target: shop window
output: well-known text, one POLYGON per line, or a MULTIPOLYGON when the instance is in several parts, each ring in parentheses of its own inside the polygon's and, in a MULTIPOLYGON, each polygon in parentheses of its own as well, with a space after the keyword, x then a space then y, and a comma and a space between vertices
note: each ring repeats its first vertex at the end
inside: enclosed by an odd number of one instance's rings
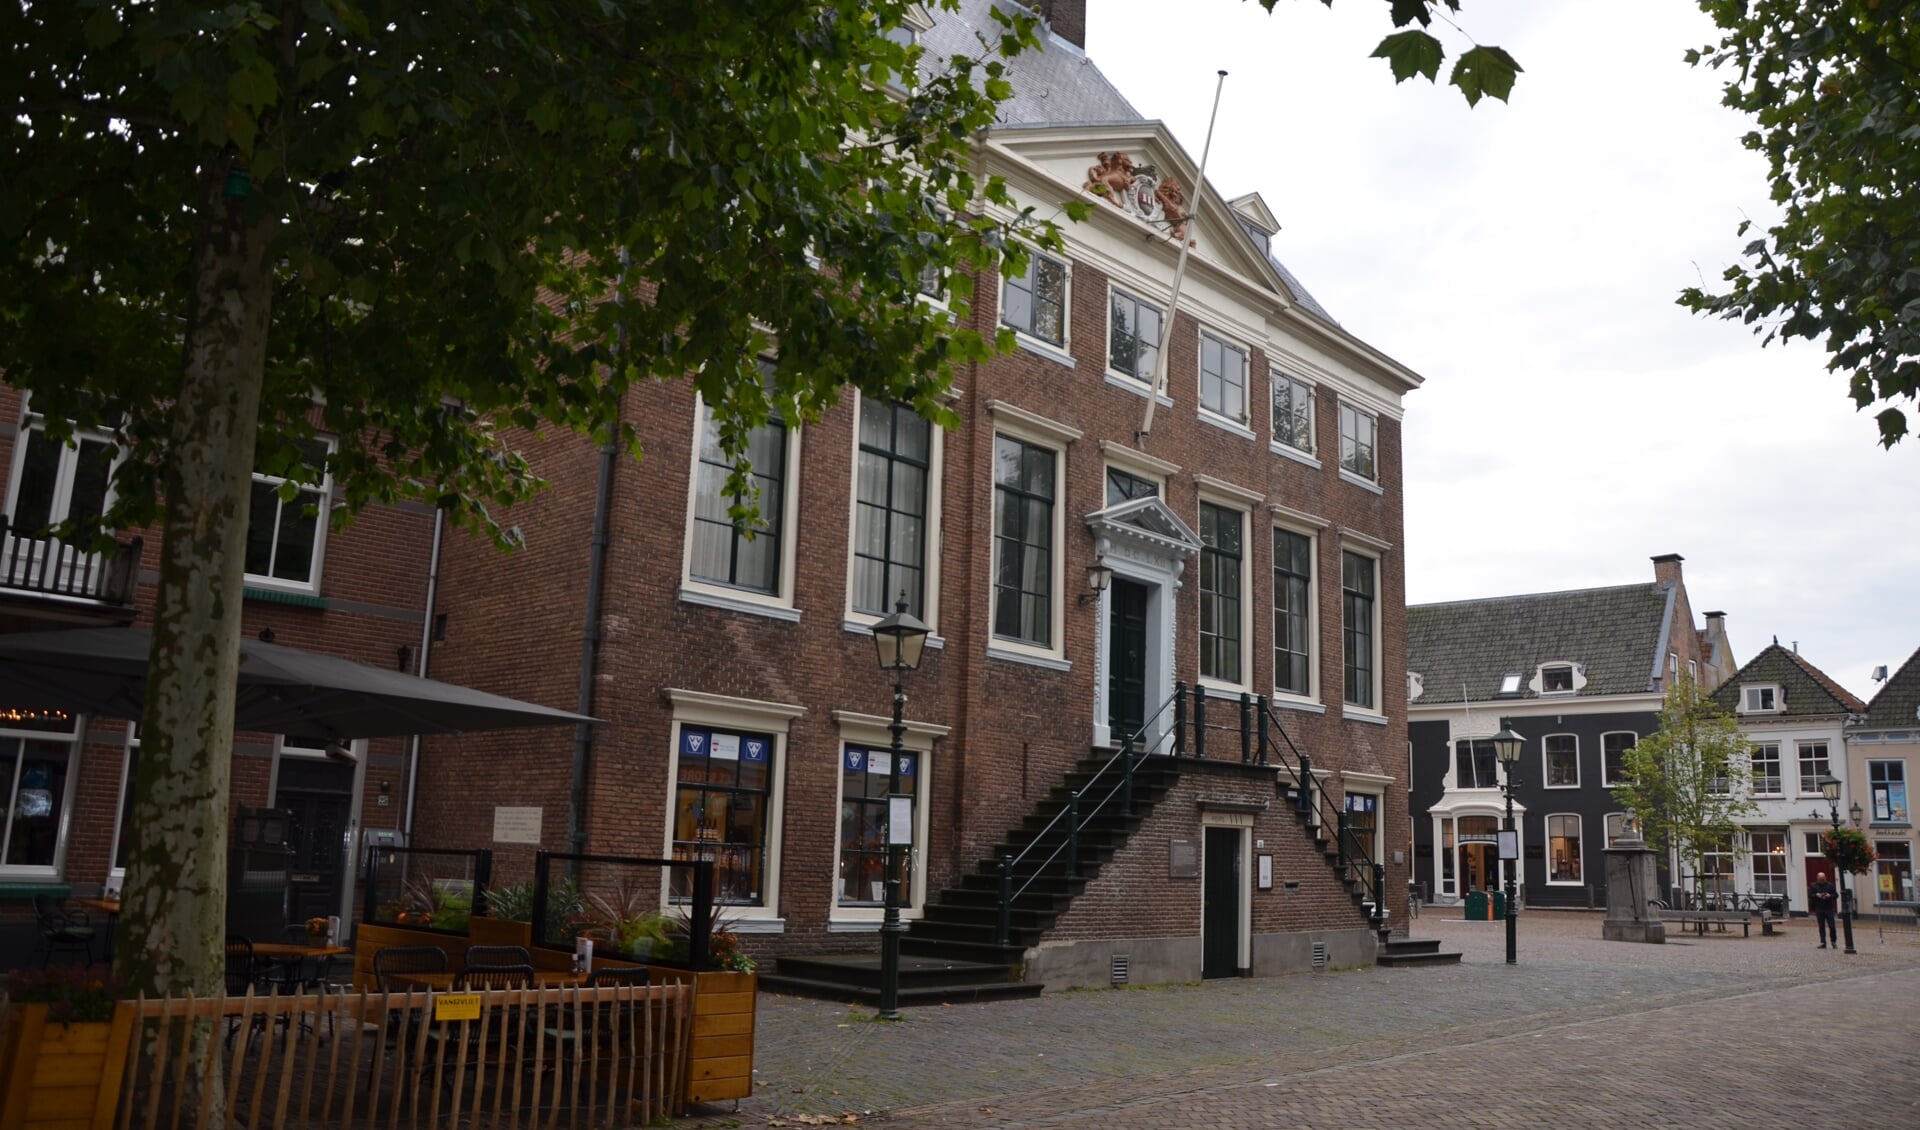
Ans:
POLYGON ((1547 823, 1550 883, 1576 884, 1582 882, 1582 867, 1580 817, 1575 814, 1558 814, 1548 816, 1547 823))
POLYGON ((5 788, 6 809, 0 815, 0 876, 54 877, 63 863, 74 770, 77 766, 77 726, 75 717, 58 711, 41 712, 9 710, 0 713, 0 786, 5 788))
POLYGON ((1910 821, 1904 760, 1873 760, 1868 762, 1868 774, 1871 803, 1870 822, 1905 823, 1910 821))
MULTIPOLYGON (((899 793, 912 796, 918 812, 921 755, 912 751, 902 751, 897 787, 892 784, 892 752, 848 744, 843 750, 840 800, 838 905, 861 907, 880 906, 884 901, 890 792, 896 787, 899 793)), ((914 867, 910 851, 902 851, 898 876, 901 906, 915 905, 912 883, 914 867)))
MULTIPOLYGON (((679 733, 673 842, 674 859, 710 859, 715 865, 716 902, 730 905, 765 906, 765 878, 774 742, 771 735, 683 726, 679 733)), ((690 891, 690 870, 675 871, 673 899, 684 902, 690 891)))
POLYGON ((1878 899, 1881 903, 1893 901, 1912 903, 1916 902, 1916 890, 1913 866, 1913 846, 1909 840, 1883 840, 1876 842, 1875 880, 1878 899))

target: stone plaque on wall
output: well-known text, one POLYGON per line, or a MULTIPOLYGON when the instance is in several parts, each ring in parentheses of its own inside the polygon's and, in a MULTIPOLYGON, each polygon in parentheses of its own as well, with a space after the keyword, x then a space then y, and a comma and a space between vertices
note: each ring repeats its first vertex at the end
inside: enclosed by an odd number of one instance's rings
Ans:
POLYGON ((1190 838, 1174 837, 1169 840, 1169 877, 1177 879, 1186 878, 1197 878, 1199 873, 1198 856, 1194 841, 1190 838))
POLYGON ((543 808, 538 807, 496 807, 495 812, 493 840, 497 843, 518 843, 539 845, 541 840, 543 808))

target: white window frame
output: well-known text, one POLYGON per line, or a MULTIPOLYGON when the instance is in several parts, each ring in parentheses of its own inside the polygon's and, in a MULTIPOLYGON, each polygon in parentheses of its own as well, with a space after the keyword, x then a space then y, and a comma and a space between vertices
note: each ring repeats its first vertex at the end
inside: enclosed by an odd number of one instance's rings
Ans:
POLYGON ((1343 539, 1340 582, 1342 597, 1341 604, 1342 702, 1344 715, 1376 719, 1385 719, 1384 689, 1382 684, 1384 651, 1383 628, 1383 557, 1365 548, 1343 539), (1373 592, 1371 601, 1370 649, 1372 706, 1349 701, 1346 692, 1346 646, 1345 556, 1349 553, 1372 562, 1373 592))
POLYGON ((1339 403, 1340 446, 1339 464, 1342 475, 1370 485, 1380 484, 1378 441, 1378 415, 1349 400, 1343 399, 1339 403), (1368 457, 1368 470, 1358 469, 1360 443, 1360 425, 1363 420, 1366 425, 1365 447, 1368 457), (1349 454, 1350 438, 1353 446, 1352 459, 1349 454))
MULTIPOLYGON (((65 743, 68 747, 65 777, 55 836, 52 864, 7 864, 0 861, 0 880, 34 880, 57 879, 64 875, 67 855, 70 847, 75 805, 81 775, 86 721, 85 716, 74 715, 72 730, 65 732, 29 729, 10 725, 0 718, 0 739, 54 743, 65 743)), ((18 801, 19 779, 25 758, 23 754, 15 765, 13 778, 4 781, 9 791, 0 800, 6 807, 0 811, 0 860, 4 860, 4 853, 18 801)))
POLYGON ((1586 682, 1579 665, 1571 662, 1561 661, 1544 662, 1537 668, 1533 683, 1533 689, 1543 697, 1560 697, 1576 695, 1586 682), (1566 671, 1568 678, 1568 686, 1564 689, 1548 690, 1547 685, 1547 675, 1549 671, 1566 671))
POLYGON ((128 805, 131 800, 130 794, 135 757, 141 746, 137 723, 129 722, 126 727, 121 763, 121 782, 116 804, 113 831, 108 858, 107 886, 117 890, 124 884, 125 868, 115 864, 120 855, 128 805))
POLYGON ((1547 814, 1543 824, 1546 851, 1545 866, 1546 884, 1550 886, 1585 886, 1587 881, 1584 858, 1585 844, 1583 821, 1579 813, 1562 812, 1547 814), (1554 879, 1553 852, 1555 839, 1555 821, 1573 821, 1575 839, 1579 846, 1576 861, 1579 875, 1572 879, 1554 879))
MULTIPOLYGON (((1272 529, 1304 538, 1308 541, 1311 573, 1307 581, 1306 603, 1307 637, 1306 645, 1307 691, 1300 693, 1274 686, 1272 692, 1275 700, 1320 705, 1323 668, 1319 611, 1323 566, 1320 558, 1321 540, 1318 530, 1306 525, 1277 521, 1272 524, 1272 529)), ((1275 559, 1269 559, 1268 582, 1273 582, 1278 571, 1275 559)), ((1278 619, 1278 605, 1269 605, 1269 613, 1278 619)), ((1272 665, 1269 661, 1268 674, 1271 680, 1272 665)), ((1274 638, 1277 646, 1277 623, 1274 638)))
POLYGON ((1169 321, 1164 308, 1130 289, 1109 283, 1104 366, 1107 375, 1131 387, 1137 387, 1144 391, 1152 388, 1158 374, 1159 355, 1168 347, 1167 336, 1169 321), (1131 301, 1137 306, 1151 309, 1160 317, 1159 340, 1154 346, 1156 362, 1143 374, 1134 374, 1113 365, 1114 304, 1121 299, 1131 301))
POLYGON ((1629 818, 1629 814, 1624 812, 1610 812, 1603 815, 1603 829, 1604 847, 1611 848, 1625 835, 1626 823, 1629 818))
POLYGON ((1816 746, 1820 748, 1819 759, 1825 763, 1824 775, 1833 775, 1833 764, 1829 742, 1824 739, 1817 740, 1795 741, 1797 788, 1797 796, 1802 797, 1822 797, 1817 774, 1810 775, 1806 771, 1808 755, 1804 750, 1816 746))
POLYGON ((1271 443, 1277 451, 1312 458, 1316 452, 1316 402, 1317 385, 1277 366, 1270 366, 1270 413, 1271 443), (1303 396, 1305 405, 1304 420, 1306 431, 1303 443, 1294 443, 1291 437, 1283 439, 1274 418, 1277 413, 1277 394, 1284 385, 1294 395, 1303 396))
POLYGON ((1749 776, 1751 795, 1756 798, 1779 798, 1785 796, 1785 781, 1780 742, 1776 740, 1751 742, 1749 752, 1749 776), (1763 790, 1756 770, 1760 761, 1759 753, 1764 749, 1770 752, 1775 771, 1773 775, 1774 787, 1770 790, 1763 790))
POLYGON ((1197 328, 1196 367, 1196 402, 1201 418, 1227 423, 1236 432, 1248 431, 1251 369, 1251 350, 1222 334, 1202 326, 1197 328), (1208 406, 1206 394, 1208 375, 1203 364, 1208 339, 1220 347, 1223 365, 1221 375, 1222 405, 1218 408, 1208 406), (1237 357, 1239 362, 1239 411, 1237 415, 1225 411, 1225 393, 1229 385, 1224 367, 1230 357, 1237 357))
POLYGON ((1789 834, 1783 829, 1770 828, 1751 831, 1747 836, 1747 868, 1755 896, 1786 898, 1789 892, 1791 879, 1791 868, 1786 862, 1790 839, 1789 834), (1781 863, 1781 870, 1778 876, 1777 889, 1761 890, 1761 873, 1755 864, 1758 859, 1765 858, 1771 862, 1777 853, 1781 863), (1760 836, 1778 837, 1782 850, 1778 853, 1760 850, 1753 842, 1760 836))
MULTIPOLYGON (((308 582, 302 582, 278 578, 268 574, 244 573, 246 587, 307 595, 318 595, 321 591, 330 523, 333 483, 330 466, 325 466, 319 484, 295 483, 296 488, 303 494, 312 490, 318 494, 318 512, 315 516, 314 541, 311 556, 308 582)), ((277 488, 290 480, 256 470, 251 473, 249 485, 249 506, 253 487, 262 485, 277 488)), ((314 443, 324 445, 327 464, 338 448, 337 440, 330 436, 316 435, 311 438, 314 443)), ((288 507, 300 505, 298 496, 294 502, 279 501, 276 518, 284 517, 288 507)), ((278 525, 276 527, 274 558, 278 557, 278 525)))
POLYGON ((1911 823, 1911 786, 1906 773, 1906 758, 1873 758, 1866 761, 1868 802, 1867 809, 1867 823, 1898 824, 1911 823), (1900 803, 1897 807, 1893 803, 1893 788, 1896 783, 1891 772, 1885 774, 1885 805, 1879 791, 1881 783, 1876 781, 1876 766, 1898 767, 1900 803))
POLYGON ((1781 687, 1777 684, 1741 684, 1740 691, 1738 714, 1778 714, 1783 712, 1784 706, 1781 687))
POLYGON ((1561 732, 1544 735, 1541 739, 1541 781, 1543 789, 1577 789, 1582 786, 1579 750, 1579 740, 1577 734, 1561 732), (1566 738, 1571 740, 1573 747, 1574 780, 1572 784, 1551 784, 1549 771, 1550 765, 1547 744, 1550 739, 1566 738))
POLYGON ((781 488, 781 558, 776 592, 764 593, 694 576, 692 569, 695 522, 704 436, 711 413, 703 398, 696 393, 682 535, 683 550, 679 599, 683 602, 795 621, 801 616, 794 604, 800 457, 804 430, 792 422, 784 423, 787 432, 781 488))
MULTIPOLYGON (((940 562, 942 557, 941 530, 945 429, 930 423, 922 560, 923 608, 920 617, 937 636, 940 622, 940 562)), ((856 391, 853 406, 853 434, 851 440, 851 466, 846 559, 846 589, 845 618, 847 627, 869 628, 883 617, 856 608, 854 602, 854 583, 859 509, 860 439, 860 421, 864 406, 864 396, 856 391)))
MULTIPOLYGON (((725 914, 736 923, 735 932, 776 933, 784 931, 780 886, 785 829, 784 810, 790 724, 807 712, 804 707, 669 687, 662 690, 671 707, 662 832, 662 858, 672 858, 678 799, 679 752, 683 727, 712 728, 770 734, 775 739, 770 770, 762 906, 727 904, 725 914)), ((665 911, 670 905, 669 869, 661 868, 658 905, 665 911)))
MULTIPOLYGON (((1250 566, 1254 556, 1249 538, 1252 527, 1252 514, 1245 499, 1227 495, 1217 490, 1201 489, 1196 508, 1194 529, 1197 534, 1202 528, 1199 510, 1200 504, 1236 514, 1239 518, 1241 545, 1239 560, 1238 598, 1239 608, 1239 681, 1201 674, 1196 681, 1205 688, 1238 691, 1252 690, 1251 654, 1253 631, 1250 586, 1250 566)), ((1198 575, 1198 559, 1194 562, 1194 591, 1202 596, 1198 575)), ((1198 607, 1195 611, 1196 640, 1200 640, 1198 607)))
MULTIPOLYGON (((103 510, 110 509, 117 498, 112 479, 124 455, 111 433, 96 429, 76 430, 72 444, 60 446, 52 498, 49 503, 49 516, 51 524, 57 524, 71 517, 72 493, 81 453, 80 443, 102 443, 113 449, 103 501, 103 510)), ((53 443, 46 436, 45 417, 29 413, 15 434, 4 512, 12 523, 19 522, 19 494, 22 489, 28 448, 37 432, 42 442, 53 443)), ((87 562, 98 562, 99 554, 87 554, 69 568, 79 569, 88 567, 87 562)), ((24 533, 10 525, 7 537, 32 539, 36 536, 31 531, 24 533)))
POLYGON ((1067 508, 1067 451, 1081 432, 1001 401, 988 402, 994 417, 992 443, 1002 436, 1052 451, 1054 458, 1054 494, 1051 517, 1050 606, 1050 645, 1043 646, 994 633, 999 548, 997 516, 1000 497, 993 456, 988 457, 987 480, 993 519, 989 568, 984 577, 987 651, 990 656, 1060 670, 1069 669, 1065 659, 1064 604, 1065 517, 1067 508))
POLYGON ((1070 365, 1074 363, 1071 353, 1071 323, 1073 288, 1073 274, 1071 260, 1028 248, 1028 268, 1021 277, 1002 274, 998 300, 997 323, 1015 332, 1017 341, 1070 365), (1007 292, 1009 284, 1017 278, 1025 281, 1030 297, 1034 288, 1034 277, 1038 264, 1043 261, 1058 265, 1062 272, 1060 325, 1061 339, 1055 342, 1007 320, 1007 292))
POLYGON ((1607 764, 1607 738, 1617 734, 1629 735, 1633 740, 1622 752, 1621 764, 1624 771, 1627 752, 1637 744, 1639 733, 1632 731, 1605 731, 1600 736, 1600 770, 1602 787, 1611 788, 1624 783, 1624 778, 1613 778, 1609 776, 1607 764))
MULTIPOLYGON (((909 852, 910 891, 902 892, 901 913, 908 918, 921 916, 928 894, 928 867, 934 787, 935 743, 950 733, 950 727, 908 720, 901 741, 903 751, 918 756, 913 848, 909 852)), ((849 745, 888 751, 891 741, 888 718, 840 710, 831 713, 838 730, 838 748, 841 758, 849 745)), ((833 882, 828 899, 829 931, 876 929, 884 916, 884 907, 841 905, 838 882, 833 882)), ((836 767, 832 875, 839 876, 841 858, 839 817, 843 788, 843 771, 836 767)))

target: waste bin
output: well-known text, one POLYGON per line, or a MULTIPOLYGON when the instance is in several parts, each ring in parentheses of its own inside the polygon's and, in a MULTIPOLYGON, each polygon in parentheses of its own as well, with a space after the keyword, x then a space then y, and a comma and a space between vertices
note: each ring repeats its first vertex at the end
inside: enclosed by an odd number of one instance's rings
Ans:
POLYGON ((1491 892, 1492 906, 1491 919, 1500 920, 1506 918, 1507 908, 1506 892, 1500 891, 1491 892))
POLYGON ((1487 892, 1475 890, 1467 893, 1465 899, 1465 920, 1488 920, 1489 900, 1487 892))

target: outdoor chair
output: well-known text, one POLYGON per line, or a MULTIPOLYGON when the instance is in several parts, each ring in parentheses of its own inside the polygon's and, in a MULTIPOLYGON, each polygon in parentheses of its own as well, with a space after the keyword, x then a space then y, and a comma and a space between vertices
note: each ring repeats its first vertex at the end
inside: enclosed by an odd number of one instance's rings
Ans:
POLYGON ((527 948, 515 945, 480 945, 469 947, 464 958, 464 967, 469 970, 482 968, 531 966, 532 958, 527 948))
MULTIPOLYGON (((427 1033, 430 1049, 420 1066, 423 1075, 433 1070, 436 1060, 441 1062, 445 1078, 452 1080, 451 1066, 458 1062, 462 1042, 465 1046, 467 1067, 477 1087, 484 1082, 507 1049, 514 1047, 530 1006, 511 1008, 501 1004, 484 1003, 483 1019, 437 1023, 427 1033)), ((535 984, 535 971, 531 964, 470 967, 457 973, 453 986, 455 992, 532 988, 535 984)))
MULTIPOLYGON (((583 1056, 610 1060, 615 1042, 615 1032, 622 1026, 629 1003, 614 1001, 589 1001, 579 1004, 562 1006, 553 1024, 543 1026, 542 1035, 552 1049, 551 1061, 562 1074, 572 1073, 583 1056)), ((604 966, 591 972, 582 988, 589 989, 617 986, 645 987, 650 984, 650 969, 645 966, 620 967, 604 966)))
POLYGON ((40 893, 32 898, 44 949, 43 968, 49 964, 56 952, 61 950, 76 951, 81 955, 83 964, 91 964, 93 960, 93 940, 96 932, 84 915, 66 910, 50 896, 40 893))
POLYGON ((498 965, 470 966, 459 973, 454 980, 454 991, 482 991, 500 989, 531 988, 535 983, 535 971, 530 963, 512 965, 498 965))
MULTIPOLYGON (((238 934, 228 934, 225 941, 224 992, 228 998, 243 998, 251 991, 262 992, 266 988, 260 981, 261 968, 257 963, 250 939, 238 934)), ((249 1025, 248 1040, 252 1039, 254 1033, 265 1031, 267 1016, 258 1014, 249 1025)), ((240 1016, 228 1016, 227 1042, 229 1046, 239 1030, 240 1016)))
POLYGON ((390 975, 404 973, 445 972, 450 967, 445 950, 431 946, 409 946, 405 947, 384 947, 374 952, 373 971, 379 991, 392 992, 396 988, 391 982, 390 975))

